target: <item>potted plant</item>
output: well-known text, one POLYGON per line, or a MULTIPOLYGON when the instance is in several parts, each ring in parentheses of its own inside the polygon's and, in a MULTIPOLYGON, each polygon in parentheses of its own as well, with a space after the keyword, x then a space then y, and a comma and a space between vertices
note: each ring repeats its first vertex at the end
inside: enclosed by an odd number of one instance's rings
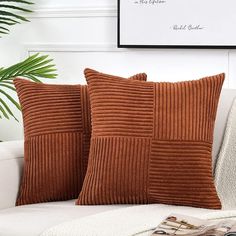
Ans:
POLYGON ((0 96, 0 111, 0 118, 4 117, 8 119, 12 116, 16 121, 17 119, 7 103, 7 101, 11 103, 15 106, 20 110, 20 106, 16 100, 7 92, 10 90, 15 92, 15 88, 13 84, 13 79, 17 77, 26 78, 33 81, 37 82, 41 82, 41 78, 55 79, 57 75, 55 73, 56 69, 54 64, 51 65, 52 59, 48 59, 48 55, 42 55, 36 54, 31 56, 23 61, 7 68, 0 68, 0 96))
MULTIPOLYGON (((55 66, 52 62, 52 59, 48 59, 48 55, 43 55, 35 54, 24 60, 18 63, 7 68, 0 68, 0 119, 4 118, 9 119, 12 117, 17 120, 16 116, 13 113, 9 105, 11 103, 20 110, 20 106, 18 102, 12 97, 10 91, 15 91, 13 83, 13 79, 17 77, 22 77, 37 82, 41 82, 42 78, 52 79, 56 78, 55 70, 55 66)), ((33 11, 27 7, 35 3, 30 1, 20 0, 0 0, 0 37, 2 37, 10 32, 10 28, 16 24, 29 21, 22 13, 30 13, 33 11)))

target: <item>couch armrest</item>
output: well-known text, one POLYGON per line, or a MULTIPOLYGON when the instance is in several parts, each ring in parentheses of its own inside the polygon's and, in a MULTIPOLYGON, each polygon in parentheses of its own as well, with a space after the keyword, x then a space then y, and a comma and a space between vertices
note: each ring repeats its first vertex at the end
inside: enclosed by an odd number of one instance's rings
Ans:
POLYGON ((10 141, 8 142, 1 142, 0 145, 0 209, 7 208, 15 206, 15 203, 18 192, 21 176, 23 163, 23 159, 24 145, 23 141, 10 141))

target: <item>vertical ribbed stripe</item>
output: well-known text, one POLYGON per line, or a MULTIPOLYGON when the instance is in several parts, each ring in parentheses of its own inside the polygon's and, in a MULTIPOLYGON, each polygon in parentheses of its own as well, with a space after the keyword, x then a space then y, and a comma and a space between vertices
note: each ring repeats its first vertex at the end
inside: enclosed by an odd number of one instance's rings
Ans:
POLYGON ((93 90, 90 94, 90 100, 99 101, 96 103, 92 103, 92 133, 96 136, 107 136, 111 135, 116 136, 132 136, 137 137, 141 136, 150 137, 152 136, 153 106, 153 85, 152 83, 147 86, 143 87, 142 84, 137 84, 132 80, 124 80, 118 77, 111 76, 88 70, 86 74, 87 79, 88 79, 96 74, 97 81, 102 83, 94 84, 93 90), (115 82, 110 83, 111 80, 115 82))
POLYGON ((91 115, 90 102, 88 90, 86 85, 82 85, 80 88, 81 102, 81 112, 82 116, 83 132, 87 134, 88 132, 90 135, 91 131, 91 115))
POLYGON ((155 139, 168 140, 194 140, 212 142, 213 136, 213 129, 219 96, 220 94, 222 84, 221 80, 220 86, 216 84, 214 79, 209 78, 207 79, 203 79, 192 82, 166 83, 155 83, 155 96, 156 100, 154 110, 154 115, 155 123, 153 133, 155 139), (194 86, 191 84, 194 83, 194 86))
POLYGON ((148 202, 146 184, 148 181, 148 164, 150 144, 150 139, 140 138, 129 138, 115 137, 109 138, 103 137, 105 138, 98 138, 92 139, 91 144, 90 155, 97 157, 90 160, 83 189, 77 203, 82 204, 117 204, 115 203, 125 204, 131 202, 135 204, 148 202), (135 175, 130 175, 130 170, 132 170, 135 175), (93 188, 90 188, 92 184, 93 188))
POLYGON ((84 85, 80 87, 81 101, 82 122, 83 126, 83 140, 82 147, 83 153, 81 158, 83 169, 82 175, 84 180, 84 178, 87 170, 89 151, 90 146, 91 130, 91 112, 89 95, 87 86, 85 85, 84 85))
POLYGON ((224 81, 224 74, 204 78, 199 80, 174 83, 160 83, 129 81, 124 80, 118 77, 111 77, 86 68, 85 73, 89 88, 92 116, 92 140, 90 151, 88 169, 81 193, 76 204, 110 204, 127 203, 131 204, 140 203, 162 203, 219 209, 221 205, 213 182, 211 158, 214 124, 220 92, 224 81))
POLYGON ((152 145, 152 149, 150 161, 149 172, 150 187, 149 188, 149 203, 160 203, 180 205, 189 205, 198 207, 200 206, 204 208, 220 208, 220 204, 219 200, 216 196, 216 192, 213 181, 211 168, 209 168, 211 164, 211 143, 193 141, 159 141, 153 140, 152 145))
POLYGON ((47 134, 43 136, 36 136, 29 139, 25 140, 25 153, 24 174, 22 179, 21 188, 16 204, 21 205, 31 203, 37 203, 49 201, 66 200, 76 198, 82 186, 81 184, 82 180, 81 171, 82 166, 78 157, 82 155, 81 145, 73 145, 82 143, 82 135, 79 133, 57 133, 55 134, 47 134))
POLYGON ((24 170, 18 198, 16 204, 18 205, 42 202, 72 199, 77 197, 82 186, 84 167, 82 162, 82 158, 84 154, 83 143, 86 138, 83 133, 84 127, 84 117, 82 109, 81 85, 54 85, 38 84, 17 78, 14 82, 16 87, 23 111, 25 139, 25 157, 24 170))
MULTIPOLYGON (((91 115, 89 97, 87 86, 82 85, 53 85, 39 84, 19 79, 14 81, 22 108, 24 121, 25 141, 25 159, 23 175, 18 198, 16 204, 18 205, 42 202, 64 200, 76 198, 80 192, 87 168, 91 133, 91 115)), ((146 80, 146 74, 140 74, 129 79, 146 80)))

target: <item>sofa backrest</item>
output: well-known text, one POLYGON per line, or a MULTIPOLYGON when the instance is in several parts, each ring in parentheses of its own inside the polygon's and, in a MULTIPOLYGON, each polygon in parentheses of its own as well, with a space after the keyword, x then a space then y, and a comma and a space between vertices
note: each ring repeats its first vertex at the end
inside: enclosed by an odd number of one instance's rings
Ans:
POLYGON ((20 182, 21 172, 22 174, 23 158, 23 152, 24 148, 23 141, 10 141, 8 142, 1 142, 0 145, 0 209, 11 207, 15 206, 15 202, 17 195, 20 182))
MULTIPOLYGON (((19 186, 22 171, 23 161, 23 152, 24 148, 23 141, 12 141, 0 143, 0 193, 0 209, 14 206, 19 186)), ((213 147, 213 166, 215 167, 216 162, 217 158, 223 139, 224 131, 226 126, 227 118, 229 112, 233 101, 236 96, 236 90, 228 89, 224 89, 222 92, 219 103, 215 127, 213 147)))
POLYGON ((213 150, 213 167, 215 167, 217 161, 217 157, 219 153, 220 149, 223 139, 225 129, 228 115, 229 112, 233 101, 236 96, 236 89, 223 89, 220 98, 219 105, 218 107, 216 120, 214 133, 213 150))

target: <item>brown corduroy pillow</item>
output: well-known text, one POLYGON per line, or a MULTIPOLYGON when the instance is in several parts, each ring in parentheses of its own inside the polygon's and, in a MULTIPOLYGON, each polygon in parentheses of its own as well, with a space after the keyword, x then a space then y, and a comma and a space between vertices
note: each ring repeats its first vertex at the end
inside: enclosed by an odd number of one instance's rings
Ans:
POLYGON ((217 209, 221 208, 221 204, 217 195, 212 176, 212 146, 214 125, 219 97, 224 79, 224 74, 204 78, 199 80, 173 83, 161 82, 163 83, 129 81, 118 78, 110 78, 86 68, 85 75, 88 83, 92 110, 92 134, 88 167, 82 190, 76 203, 80 205, 101 204, 135 204, 158 203, 190 206, 217 209))
MULTIPOLYGON (((25 144, 24 167, 22 180, 16 205, 30 204, 43 202, 73 199, 77 197, 81 189, 87 167, 87 162, 90 143, 91 130, 90 115, 90 106, 87 85, 55 85, 34 83, 23 79, 15 79, 14 81, 22 108, 24 124, 25 144)), ((146 74, 137 74, 129 79, 142 80, 146 80, 146 74)), ((108 75, 107 76, 112 78, 112 76, 108 75)))

